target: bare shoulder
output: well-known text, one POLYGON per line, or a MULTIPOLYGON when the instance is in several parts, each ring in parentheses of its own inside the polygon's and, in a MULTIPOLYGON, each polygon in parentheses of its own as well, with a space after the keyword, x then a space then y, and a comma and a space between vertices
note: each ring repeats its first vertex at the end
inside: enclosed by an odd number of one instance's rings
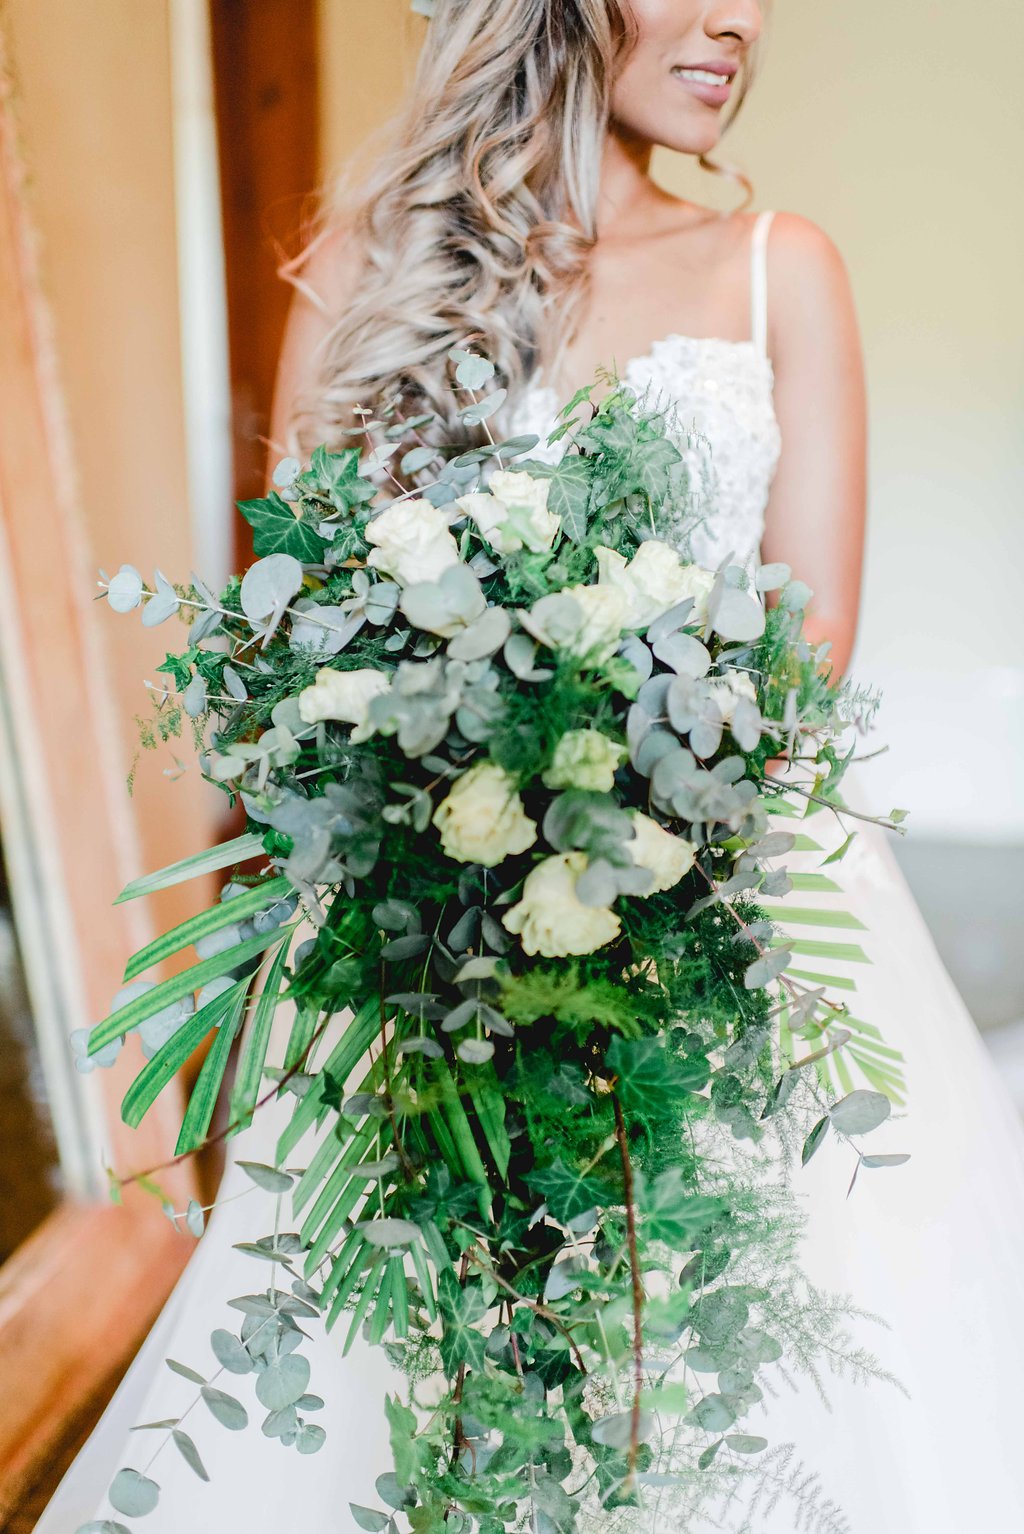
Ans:
POLYGON ((292 420, 300 401, 319 385, 324 348, 353 291, 360 266, 356 241, 344 228, 332 228, 318 235, 285 274, 294 289, 278 365, 271 425, 271 441, 274 451, 290 450, 292 420))
POLYGON ((343 226, 328 226, 315 237, 288 274, 299 298, 328 319, 336 317, 344 307, 356 280, 360 263, 356 239, 351 230, 343 226))
POLYGON ((795 213, 781 212, 774 215, 768 245, 769 291, 774 314, 822 306, 829 308, 850 303, 850 284, 846 264, 840 251, 829 235, 813 221, 795 213))

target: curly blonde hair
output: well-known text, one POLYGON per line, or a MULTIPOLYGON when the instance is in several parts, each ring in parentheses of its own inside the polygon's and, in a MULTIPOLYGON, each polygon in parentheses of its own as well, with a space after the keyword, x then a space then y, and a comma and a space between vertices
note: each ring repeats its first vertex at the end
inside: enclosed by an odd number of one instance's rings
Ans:
POLYGON ((572 333, 585 298, 611 92, 617 66, 637 34, 628 0, 436 0, 410 92, 390 130, 390 141, 364 181, 330 215, 358 251, 357 277, 321 348, 318 385, 298 405, 292 433, 299 448, 338 443, 356 422, 355 408, 373 408, 383 396, 401 392, 407 409, 436 413, 449 440, 468 439, 448 379, 448 350, 470 340, 496 364, 500 381, 514 398, 542 361, 572 333))

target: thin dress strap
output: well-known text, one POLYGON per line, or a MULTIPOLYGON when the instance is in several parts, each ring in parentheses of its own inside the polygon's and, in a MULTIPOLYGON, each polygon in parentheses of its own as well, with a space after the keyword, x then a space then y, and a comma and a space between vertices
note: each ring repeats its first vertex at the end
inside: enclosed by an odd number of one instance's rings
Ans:
POLYGON ((768 322, 767 241, 774 213, 771 209, 759 214, 754 224, 751 243, 751 327, 753 344, 759 355, 767 356, 768 322))

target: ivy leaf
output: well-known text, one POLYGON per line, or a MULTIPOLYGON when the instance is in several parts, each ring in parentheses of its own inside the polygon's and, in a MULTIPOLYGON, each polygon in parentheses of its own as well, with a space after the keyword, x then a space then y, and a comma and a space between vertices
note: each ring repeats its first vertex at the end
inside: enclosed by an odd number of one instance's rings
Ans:
POLYGON ((290 506, 275 491, 268 496, 238 503, 238 509, 253 529, 255 554, 260 558, 276 553, 285 553, 307 564, 321 564, 327 544, 313 527, 297 517, 290 506))
POLYGON ((526 1181, 544 1200, 556 1220, 567 1223, 594 1208, 608 1202, 608 1188, 602 1181, 568 1165, 560 1157, 550 1166, 528 1175, 526 1181))
POLYGON ((690 1195, 685 1186, 681 1169, 672 1166, 650 1181, 637 1173, 637 1204, 643 1218, 644 1235, 651 1240, 664 1242, 680 1250, 691 1249, 711 1224, 723 1215, 725 1207, 718 1199, 690 1195))
POLYGON ((568 456, 562 460, 551 477, 547 506, 548 510, 561 518, 563 531, 570 540, 577 543, 581 542, 586 535, 590 494, 591 470, 585 459, 577 456, 568 456))
POLYGON ((348 511, 372 500, 376 493, 375 484, 359 475, 360 452, 358 448, 345 449, 338 453, 330 453, 322 446, 314 451, 311 462, 311 473, 339 512, 348 511))
MULTIPOLYGON (((452 1269, 446 1269, 438 1277, 438 1301, 443 1328, 439 1344, 443 1366, 448 1377, 455 1376, 463 1364, 472 1371, 482 1371, 487 1340, 478 1326, 488 1309, 487 1301, 478 1285, 461 1287, 452 1269)), ((402 1473, 401 1467, 396 1466, 397 1473, 402 1473)))
POLYGON ((653 1036, 634 1041, 616 1038, 608 1050, 607 1063, 617 1078, 615 1090, 625 1112, 650 1117, 666 1112, 677 1104, 680 1093, 699 1090, 709 1079, 708 1061, 702 1056, 696 1055, 683 1062, 670 1053, 663 1036, 653 1036))

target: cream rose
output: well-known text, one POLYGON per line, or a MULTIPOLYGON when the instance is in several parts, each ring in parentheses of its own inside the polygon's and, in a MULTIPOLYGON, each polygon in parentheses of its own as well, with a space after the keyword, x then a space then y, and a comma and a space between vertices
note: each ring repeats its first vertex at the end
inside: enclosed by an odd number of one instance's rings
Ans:
POLYGON ((366 563, 394 578, 401 585, 436 581, 444 570, 458 562, 458 547, 448 525, 448 515, 423 498, 414 498, 394 503, 367 524, 364 536, 374 546, 366 563))
POLYGON ((707 679, 715 701, 725 723, 731 724, 737 704, 742 700, 757 703, 757 693, 755 685, 747 673, 731 668, 722 676, 707 679))
POLYGON ((715 580, 714 573, 699 566, 684 564, 675 550, 661 540, 651 539, 643 543, 629 562, 619 553, 605 546, 598 546, 595 551, 599 570, 599 584, 622 593, 626 607, 627 619, 624 626, 631 629, 646 628, 671 608, 689 597, 695 600, 690 622, 703 625, 707 617, 707 600, 715 580))
POLYGON ((572 649, 601 663, 615 653, 621 641, 623 631, 627 626, 628 609, 625 595, 621 591, 609 586, 593 585, 582 585, 565 589, 565 595, 572 597, 581 610, 582 622, 572 642, 572 649))
POLYGON ((551 764, 541 778, 546 787, 556 789, 577 788, 609 793, 613 787, 615 772, 627 755, 627 748, 611 740, 600 731, 585 728, 566 732, 558 742, 551 764))
POLYGON ((525 546, 536 553, 549 550, 561 526, 561 519, 546 509, 551 481, 535 478, 524 472, 497 471, 490 477, 489 492, 474 492, 458 498, 457 503, 474 522, 485 541, 499 553, 508 554, 521 550, 525 546), (512 512, 521 513, 511 524, 509 519, 512 512))
POLYGON ((368 711, 371 700, 389 691, 390 683, 388 676, 371 668, 347 670, 326 667, 319 669, 314 683, 301 692, 298 699, 300 717, 306 723, 316 723, 323 720, 336 720, 356 726, 352 737, 354 741, 366 739, 370 732, 366 728, 368 711))
POLYGON ((588 907, 576 896, 576 882, 587 866, 587 855, 577 850, 545 858, 525 879, 521 900, 506 913, 502 920, 507 930, 520 936, 523 949, 528 955, 541 955, 549 958, 588 954, 614 940, 621 931, 621 921, 609 907, 588 907))
POLYGON ((455 784, 434 813, 433 823, 440 833, 444 853, 455 861, 493 867, 509 856, 526 851, 536 840, 537 826, 524 812, 522 801, 510 777, 500 766, 483 761, 469 769, 455 784))
POLYGON ((634 864, 649 871, 653 875, 654 883, 649 893, 663 892, 673 888, 694 865, 698 849, 695 845, 669 832, 650 817, 637 811, 632 817, 635 834, 634 839, 626 843, 634 864))

